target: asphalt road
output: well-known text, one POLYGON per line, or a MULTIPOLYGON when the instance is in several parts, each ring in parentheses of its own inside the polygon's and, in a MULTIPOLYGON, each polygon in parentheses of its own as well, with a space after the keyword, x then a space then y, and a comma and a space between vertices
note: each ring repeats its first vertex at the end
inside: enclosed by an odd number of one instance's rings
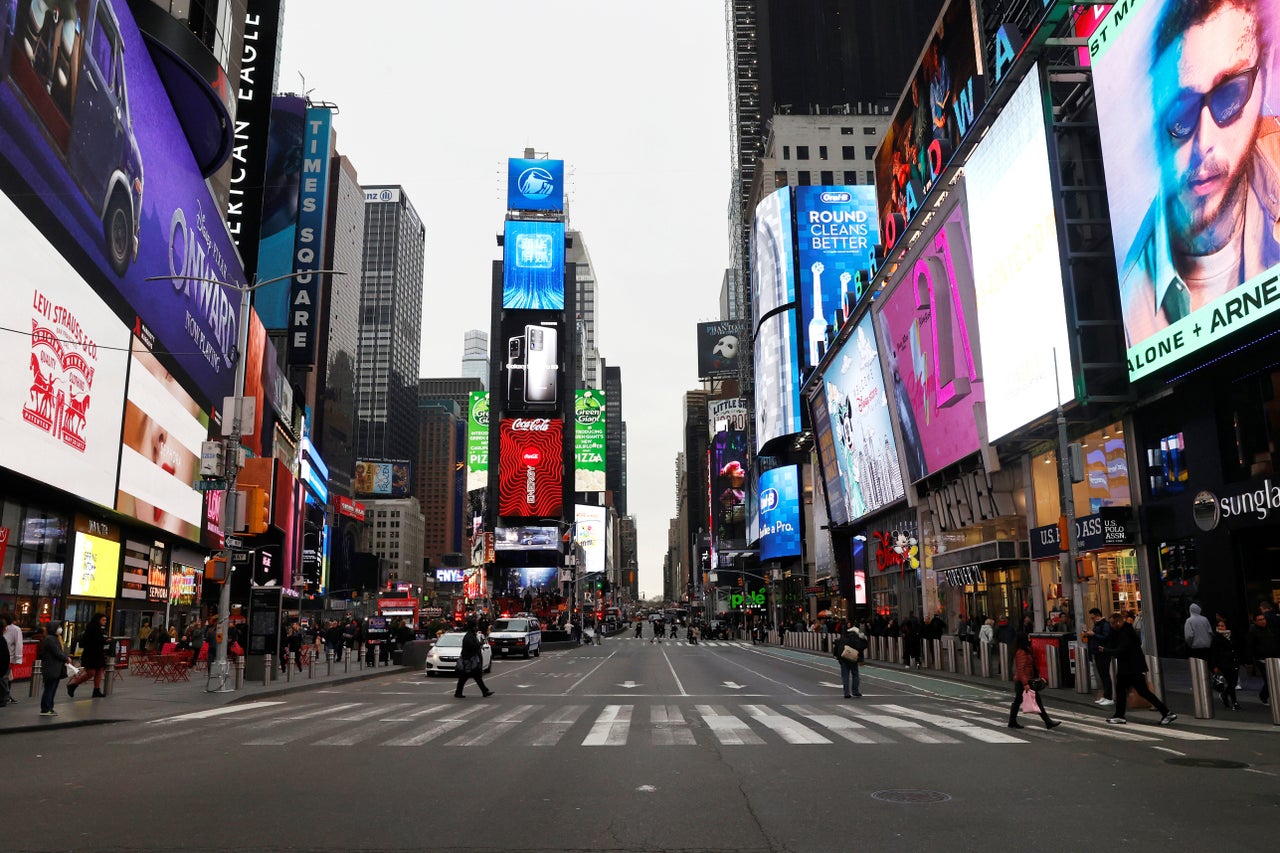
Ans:
POLYGON ((146 721, 11 736, 4 741, 3 845, 6 850, 118 850, 779 851, 884 850, 924 844, 946 850, 1224 849, 1273 851, 1280 818, 1280 743, 1274 734, 1156 726, 1153 711, 1132 712, 1127 727, 1108 727, 1092 708, 1049 708, 1065 724, 1051 732, 1024 716, 1022 731, 1005 728, 1008 699, 985 688, 912 672, 863 667, 862 699, 844 700, 834 660, 748 643, 650 643, 647 634, 530 659, 496 660, 487 682, 497 695, 481 700, 473 683, 464 701, 452 698, 453 683, 401 671, 377 679, 146 721), (1235 767, 1194 766, 1224 760, 1235 767))

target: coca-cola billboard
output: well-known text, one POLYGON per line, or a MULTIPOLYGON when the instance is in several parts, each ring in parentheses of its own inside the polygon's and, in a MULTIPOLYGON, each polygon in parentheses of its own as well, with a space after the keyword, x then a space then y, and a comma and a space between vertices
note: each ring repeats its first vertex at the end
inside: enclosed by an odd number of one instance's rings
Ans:
POLYGON ((500 431, 499 487, 499 514, 503 516, 526 517, 559 516, 562 506, 563 456, 563 422, 559 419, 537 418, 509 418, 501 420, 500 431))

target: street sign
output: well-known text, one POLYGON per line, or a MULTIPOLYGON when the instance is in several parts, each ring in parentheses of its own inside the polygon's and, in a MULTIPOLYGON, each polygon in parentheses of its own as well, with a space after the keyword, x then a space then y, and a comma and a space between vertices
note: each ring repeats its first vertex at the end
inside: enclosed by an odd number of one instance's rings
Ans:
POLYGON ((221 490, 226 487, 225 481, 220 479, 207 478, 196 480, 192 487, 197 491, 204 492, 221 490))
POLYGON ((235 548, 244 548, 244 541, 238 537, 230 536, 224 536, 224 542, 226 547, 235 549, 235 548))
POLYGON ((232 563, 236 565, 248 566, 250 557, 250 552, 243 550, 236 550, 232 552, 232 563))

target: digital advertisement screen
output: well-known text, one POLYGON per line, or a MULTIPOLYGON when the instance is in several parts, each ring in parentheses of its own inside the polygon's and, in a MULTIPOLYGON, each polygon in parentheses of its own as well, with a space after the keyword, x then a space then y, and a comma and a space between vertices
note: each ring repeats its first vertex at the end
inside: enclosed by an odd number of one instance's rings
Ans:
POLYGON ((775 438, 799 432, 801 428, 799 395, 801 385, 798 372, 798 348, 795 325, 795 309, 789 309, 765 319, 760 326, 754 342, 754 353, 756 392, 756 432, 757 450, 775 438))
POLYGON ((576 544, 580 547, 583 563, 579 568, 579 575, 604 571, 605 565, 607 510, 603 507, 584 505, 575 505, 575 519, 576 523, 575 538, 576 544))
POLYGON ((119 542, 77 531, 67 569, 71 574, 71 595, 115 599, 121 547, 119 542))
POLYGON ((435 570, 436 583, 460 583, 464 582, 465 570, 460 568, 439 568, 435 570))
POLYGON ((508 158, 507 207, 511 210, 544 211, 562 211, 564 207, 564 160, 508 158))
POLYGON ((409 496, 411 487, 411 462, 407 460, 371 460, 361 459, 356 462, 353 480, 353 489, 357 495, 364 496, 401 498, 409 496))
POLYGON ((495 550, 500 551, 536 550, 558 549, 560 541, 557 526, 519 526, 517 527, 497 527, 495 533, 495 550))
POLYGON ((538 418, 502 419, 500 426, 499 494, 499 515, 516 517, 541 517, 558 516, 562 508, 563 450, 563 423, 560 419, 538 418))
POLYGON ((991 331, 982 338, 982 370, 989 436, 992 442, 1057 408, 1059 387, 1065 403, 1074 397, 1070 351, 1044 113, 1038 69, 1032 68, 972 154, 964 170, 980 329, 991 331), (1057 380, 1054 371, 1055 351, 1057 360, 1057 380))
POLYGON ((504 356, 499 375, 505 386, 504 413, 550 413, 559 411, 563 390, 562 369, 567 363, 565 347, 571 344, 562 333, 562 315, 548 312, 505 311, 501 323, 501 334, 504 356))
POLYGON ((519 584, 521 590, 535 589, 544 590, 551 590, 558 586, 556 566, 543 566, 541 567, 522 567, 518 570, 519 584))
POLYGON ((824 375, 827 403, 844 497, 850 520, 854 521, 905 496, 903 478, 890 418, 880 361, 871 314, 866 314, 824 375))
POLYGON ((728 378, 737 378, 739 371, 739 349, 745 333, 742 323, 738 321, 697 323, 698 376, 703 379, 728 378))
POLYGON ((473 391, 469 393, 468 410, 467 449, 467 491, 485 488, 487 484, 489 453, 489 419, 490 407, 488 391, 473 391))
POLYGON ((1254 339, 1276 328, 1274 314, 1280 303, 1276 282, 1280 243, 1277 177, 1280 172, 1280 95, 1275 84, 1280 62, 1274 47, 1280 34, 1279 0, 1243 0, 1215 6, 1178 0, 1132 0, 1114 5, 1106 26, 1098 28, 1090 39, 1099 124, 1131 380, 1146 376, 1251 327, 1254 339))
POLYGON ((283 278, 293 271, 299 213, 306 112, 306 99, 295 95, 274 97, 272 104, 262 205, 261 236, 258 249, 257 277, 259 281, 282 279, 257 289, 253 297, 253 304, 266 329, 288 329, 291 282, 283 278))
POLYGON ((604 392, 593 389, 578 389, 575 393, 575 492, 600 492, 605 491, 606 427, 604 392))
POLYGON ((504 224, 503 267, 503 289, 502 308, 509 309, 563 311, 565 278, 565 227, 564 222, 508 220, 504 224))
POLYGON ((297 232, 291 260, 293 276, 289 281, 290 300, 287 345, 287 364, 297 366, 315 365, 321 322, 321 277, 314 272, 323 268, 332 137, 332 110, 326 107, 310 107, 306 112, 297 232))
POLYGON ((717 552, 729 547, 744 546, 747 538, 746 515, 746 499, 747 479, 751 466, 747 432, 727 429, 716 434, 711 443, 711 465, 709 482, 713 545, 717 552))
POLYGON ((130 331, 7 198, 0 195, 0 241, 12 248, 6 257, 4 285, 9 307, 5 324, 16 331, 0 334, 0 358, 11 367, 0 373, 0 427, 6 439, 0 443, 0 465, 107 507, 113 506, 130 331))
POLYGON ((761 560, 770 560, 801 555, 800 482, 797 466, 789 465, 761 472, 759 480, 759 544, 761 560))
POLYGON ((796 297, 792 235, 792 208, 790 188, 782 188, 763 198, 755 209, 750 247, 751 257, 751 290, 754 320, 758 324, 763 316, 776 308, 793 302, 796 297))
POLYGON ((119 485, 115 505, 116 511, 199 543, 204 513, 204 495, 193 487, 198 476, 201 447, 209 432, 209 417, 152 354, 143 348, 140 340, 135 337, 132 342, 131 365, 121 444, 119 485))
POLYGON ((894 117, 875 155, 876 190, 880 208, 881 232, 885 248, 892 248, 920 208, 924 199, 951 159, 985 102, 982 55, 972 0, 951 0, 921 55, 895 110, 894 117))
POLYGON ((964 205, 961 196, 954 192, 948 199, 948 207, 931 221, 932 232, 915 243, 900 269, 905 271, 889 296, 880 294, 878 318, 888 362, 887 377, 891 377, 893 406, 897 416, 909 480, 913 483, 979 449, 980 442, 975 409, 983 402, 983 382, 979 367, 978 327, 973 275, 964 205))
POLYGON ((865 294, 858 292, 854 274, 870 267, 877 236, 875 187, 870 185, 853 186, 800 186, 795 188, 797 251, 799 267, 797 291, 800 304, 801 354, 805 368, 816 366, 821 360, 819 349, 828 325, 839 326, 841 309, 851 312, 865 294))
POLYGON ((844 493, 838 465, 834 438, 825 393, 821 390, 810 397, 810 410, 812 427, 824 484, 829 519, 835 526, 849 523, 848 509, 844 502, 844 493))
MULTIPOLYGON (((232 393, 239 298, 233 290, 185 276, 197 276, 243 286, 244 277, 235 248, 188 145, 174 143, 186 138, 127 3, 48 3, 41 0, 20 0, 3 4, 0 23, 0 187, 128 326, 137 330, 155 351, 169 353, 205 409, 232 393)), ((7 229, 2 238, 9 258, 28 252, 7 229)))

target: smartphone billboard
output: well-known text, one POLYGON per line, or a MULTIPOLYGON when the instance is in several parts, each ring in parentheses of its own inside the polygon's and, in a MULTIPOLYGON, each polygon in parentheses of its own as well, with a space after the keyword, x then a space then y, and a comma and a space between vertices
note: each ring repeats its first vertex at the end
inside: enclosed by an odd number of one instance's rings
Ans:
POLYGON ((504 412, 535 413, 558 412, 562 398, 562 367, 566 362, 564 355, 566 343, 561 332, 563 326, 558 315, 548 312, 506 311, 501 323, 504 358, 500 371, 501 378, 505 380, 504 412))

